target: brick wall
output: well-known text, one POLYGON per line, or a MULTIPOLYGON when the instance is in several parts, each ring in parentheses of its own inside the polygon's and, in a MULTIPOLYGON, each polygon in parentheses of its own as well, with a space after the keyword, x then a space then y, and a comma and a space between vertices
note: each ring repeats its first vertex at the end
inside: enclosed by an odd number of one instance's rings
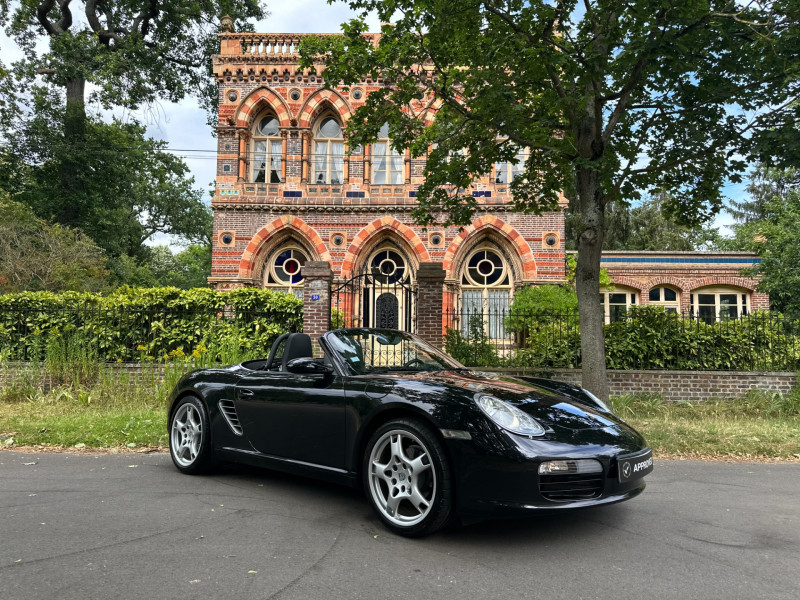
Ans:
MULTIPOLYGON (((755 389, 786 394, 798 383, 798 375, 794 372, 698 371, 615 370, 609 370, 608 374, 611 396, 645 393, 660 394, 665 401, 700 401, 712 398, 720 398, 727 399, 740 397, 750 390, 755 389)), ((540 376, 580 386, 582 372, 578 369, 556 369, 543 373, 533 373, 510 369, 486 369, 484 370, 511 375, 524 375, 540 376)))

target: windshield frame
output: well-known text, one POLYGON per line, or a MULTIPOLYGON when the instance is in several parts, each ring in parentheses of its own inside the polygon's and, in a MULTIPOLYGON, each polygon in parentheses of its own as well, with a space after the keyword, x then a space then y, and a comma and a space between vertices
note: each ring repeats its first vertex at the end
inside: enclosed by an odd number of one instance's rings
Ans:
POLYGON ((448 370, 469 370, 467 368, 451 357, 416 335, 397 330, 372 328, 349 328, 333 330, 325 333, 321 338, 339 366, 342 373, 349 376, 366 376, 378 374, 406 372, 407 373, 427 373, 448 370), (362 373, 355 369, 351 363, 338 351, 337 341, 340 335, 353 336, 359 334, 368 335, 399 336, 405 340, 413 342, 443 363, 439 368, 431 369, 432 368, 419 369, 395 367, 391 368, 377 368, 362 373))

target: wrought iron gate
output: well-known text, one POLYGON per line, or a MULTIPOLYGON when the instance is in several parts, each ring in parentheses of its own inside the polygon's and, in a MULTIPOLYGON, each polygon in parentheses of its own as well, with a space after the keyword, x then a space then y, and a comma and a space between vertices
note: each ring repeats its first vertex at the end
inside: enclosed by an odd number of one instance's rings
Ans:
POLYGON ((412 333, 416 330, 416 292, 408 275, 403 279, 381 272, 378 268, 365 268, 360 273, 334 287, 331 298, 333 312, 332 319, 333 327, 371 327, 397 329, 412 333))

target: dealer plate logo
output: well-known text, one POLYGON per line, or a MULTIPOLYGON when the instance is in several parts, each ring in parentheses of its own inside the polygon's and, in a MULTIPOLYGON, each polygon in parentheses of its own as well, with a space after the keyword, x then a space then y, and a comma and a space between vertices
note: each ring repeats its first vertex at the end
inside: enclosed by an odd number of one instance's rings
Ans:
POLYGON ((618 478, 620 482, 625 482, 641 478, 653 471, 653 465, 652 452, 649 448, 644 451, 633 455, 624 455, 618 457, 618 478))

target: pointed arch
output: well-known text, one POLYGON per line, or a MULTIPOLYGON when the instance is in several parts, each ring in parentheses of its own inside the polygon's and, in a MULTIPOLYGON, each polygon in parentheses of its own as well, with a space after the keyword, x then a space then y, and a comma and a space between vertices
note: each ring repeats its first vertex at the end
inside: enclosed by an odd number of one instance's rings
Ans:
POLYGON ((311 259, 330 262, 331 258, 324 242, 317 232, 301 219, 297 217, 287 215, 276 219, 262 228, 253 236, 240 261, 238 278, 253 278, 256 268, 264 259, 266 252, 271 247, 266 241, 280 232, 288 229, 298 237, 307 243, 311 251, 316 254, 311 259))
POLYGON ((366 249, 372 248, 372 243, 379 234, 387 230, 394 232, 406 242, 418 263, 431 261, 430 255, 421 240, 411 228, 392 217, 384 217, 374 221, 361 230, 355 237, 348 249, 342 264, 341 278, 346 279, 352 277, 356 263, 366 249))
POLYGON ((282 97, 269 87, 259 87, 247 96, 238 107, 234 116, 235 120, 236 126, 246 128, 251 126, 253 121, 260 112, 266 108, 271 108, 275 113, 281 127, 289 127, 291 124, 291 111, 288 105, 282 97))
POLYGON ((482 233, 489 231, 499 236, 516 252, 520 264, 522 279, 535 279, 537 269, 534 257, 530 247, 521 234, 514 228, 497 217, 488 215, 475 220, 458 234, 448 248, 443 259, 443 267, 446 272, 447 279, 456 279, 458 275, 457 270, 459 265, 454 261, 466 239, 473 239, 482 233))
POLYGON ((297 123, 300 128, 311 128, 318 116, 327 108, 329 108, 338 115, 343 125, 345 124, 352 114, 352 110, 345 98, 335 90, 323 89, 319 89, 308 98, 301 108, 297 116, 297 123))

